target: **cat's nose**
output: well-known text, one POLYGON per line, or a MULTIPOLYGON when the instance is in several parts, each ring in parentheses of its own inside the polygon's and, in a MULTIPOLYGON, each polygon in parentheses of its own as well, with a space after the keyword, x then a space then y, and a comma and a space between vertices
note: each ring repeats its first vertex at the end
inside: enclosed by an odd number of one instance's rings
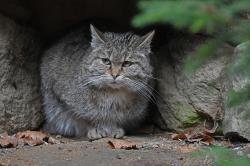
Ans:
POLYGON ((112 68, 111 71, 111 76, 112 76, 114 80, 120 75, 120 69, 116 68, 112 68))
POLYGON ((112 74, 113 79, 115 80, 119 75, 119 73, 115 74, 112 74))

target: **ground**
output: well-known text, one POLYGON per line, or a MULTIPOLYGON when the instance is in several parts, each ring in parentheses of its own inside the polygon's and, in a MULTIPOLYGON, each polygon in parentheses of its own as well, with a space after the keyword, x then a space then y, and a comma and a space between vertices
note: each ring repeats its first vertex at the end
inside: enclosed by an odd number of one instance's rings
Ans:
POLYGON ((0 149, 0 166, 73 166, 117 166, 163 166, 167 165, 176 166, 189 166, 214 165, 213 159, 207 156, 193 157, 191 153, 197 149, 205 148, 203 146, 196 144, 188 144, 183 141, 179 141, 171 140, 168 133, 164 134, 151 134, 125 137, 124 139, 136 144, 138 149, 127 150, 123 149, 114 149, 110 148, 108 141, 113 139, 106 138, 94 141, 69 139, 62 138, 58 139, 63 143, 51 145, 51 144, 32 147, 28 146, 6 149, 0 149))

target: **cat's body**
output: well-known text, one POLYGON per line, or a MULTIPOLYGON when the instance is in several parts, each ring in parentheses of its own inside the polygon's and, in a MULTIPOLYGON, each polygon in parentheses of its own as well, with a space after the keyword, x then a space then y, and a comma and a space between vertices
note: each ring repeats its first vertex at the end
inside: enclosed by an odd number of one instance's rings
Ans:
POLYGON ((41 68, 41 89, 43 96, 44 110, 46 117, 45 129, 49 132, 69 136, 87 136, 91 139, 96 139, 104 137, 112 137, 119 138, 123 136, 125 131, 129 131, 135 127, 142 121, 146 114, 146 110, 151 93, 151 90, 148 84, 152 75, 152 68, 149 61, 150 48, 150 44, 153 34, 153 32, 142 37, 130 34, 125 34, 101 33, 91 25, 92 40, 90 44, 81 30, 72 33, 68 35, 51 48, 45 52, 42 59, 41 68))

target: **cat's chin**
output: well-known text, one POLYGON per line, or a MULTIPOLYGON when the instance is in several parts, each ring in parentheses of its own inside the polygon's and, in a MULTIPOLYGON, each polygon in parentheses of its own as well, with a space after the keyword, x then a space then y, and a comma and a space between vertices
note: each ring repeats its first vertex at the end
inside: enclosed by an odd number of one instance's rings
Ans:
POLYGON ((107 84, 107 88, 116 89, 118 90, 124 88, 124 86, 120 84, 114 83, 109 83, 111 84, 107 84))

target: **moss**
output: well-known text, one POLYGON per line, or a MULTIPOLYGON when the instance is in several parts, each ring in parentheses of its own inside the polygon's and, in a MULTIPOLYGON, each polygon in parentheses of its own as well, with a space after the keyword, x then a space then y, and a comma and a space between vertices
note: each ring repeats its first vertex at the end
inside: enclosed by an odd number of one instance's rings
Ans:
POLYGON ((203 120, 202 119, 193 107, 188 104, 179 102, 178 102, 174 103, 174 104, 176 112, 176 118, 180 121, 182 125, 181 127, 191 127, 198 123, 199 123, 203 120))

